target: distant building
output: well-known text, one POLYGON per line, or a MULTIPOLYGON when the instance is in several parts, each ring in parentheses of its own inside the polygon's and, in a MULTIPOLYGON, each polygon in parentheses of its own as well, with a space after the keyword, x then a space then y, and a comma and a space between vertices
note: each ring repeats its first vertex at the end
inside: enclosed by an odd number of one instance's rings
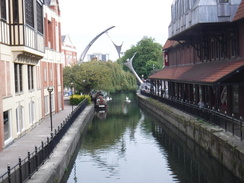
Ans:
POLYGON ((109 60, 109 54, 95 53, 91 54, 88 54, 87 57, 88 62, 89 61, 93 60, 104 61, 105 62, 109 60))
POLYGON ((63 36, 62 37, 62 59, 63 67, 70 66, 77 63, 77 50, 76 48, 72 43, 71 39, 69 35, 65 35, 63 36))
POLYGON ((244 0, 237 0, 233 1, 229 0, 187 0, 174 0, 171 9, 171 22, 168 29, 169 33, 169 37, 163 48, 165 58, 164 63, 165 67, 159 72, 150 76, 151 83, 156 87, 155 95, 158 95, 160 90, 168 91, 169 100, 172 98, 181 101, 187 101, 196 105, 200 102, 204 102, 205 106, 227 115, 238 119, 244 116, 244 22, 244 0))

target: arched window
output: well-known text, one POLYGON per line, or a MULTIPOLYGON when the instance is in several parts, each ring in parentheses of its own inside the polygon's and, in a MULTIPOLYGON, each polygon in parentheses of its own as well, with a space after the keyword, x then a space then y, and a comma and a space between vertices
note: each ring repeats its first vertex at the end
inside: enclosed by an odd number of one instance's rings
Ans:
POLYGON ((24 107, 22 106, 18 106, 20 107, 16 108, 16 127, 17 133, 19 133, 23 131, 24 129, 24 107))
POLYGON ((29 104, 29 123, 32 124, 35 122, 35 105, 34 101, 31 101, 29 104))

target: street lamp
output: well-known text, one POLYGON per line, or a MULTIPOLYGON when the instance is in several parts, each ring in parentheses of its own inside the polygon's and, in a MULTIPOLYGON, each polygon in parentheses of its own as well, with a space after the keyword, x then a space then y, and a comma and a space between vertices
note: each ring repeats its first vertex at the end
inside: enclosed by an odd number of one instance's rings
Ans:
POLYGON ((49 100, 50 106, 50 117, 51 129, 51 133, 53 131, 52 120, 52 105, 51 98, 51 94, 53 91, 53 87, 51 86, 50 85, 47 89, 48 93, 49 91, 49 96, 50 102, 49 100))
POLYGON ((73 98, 73 85, 74 85, 72 81, 70 84, 71 85, 72 97, 71 95, 72 99, 71 103, 72 107, 72 115, 73 113, 73 101, 74 103, 73 98))

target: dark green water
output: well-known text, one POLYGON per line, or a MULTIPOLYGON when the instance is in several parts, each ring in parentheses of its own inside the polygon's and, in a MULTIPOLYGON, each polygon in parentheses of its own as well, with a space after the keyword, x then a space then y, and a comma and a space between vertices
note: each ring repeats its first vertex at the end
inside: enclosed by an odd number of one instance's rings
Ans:
POLYGON ((233 175, 218 163, 202 149, 182 134, 176 130, 172 130, 164 125, 165 121, 161 121, 155 116, 140 108, 137 103, 137 96, 131 93, 123 94, 113 95, 106 113, 97 111, 95 119, 90 123, 81 140, 76 152, 74 160, 71 165, 69 174, 64 182, 73 183, 73 182, 84 183, 178 183, 241 183, 233 175), (129 104, 124 101, 127 95, 131 101, 129 104))

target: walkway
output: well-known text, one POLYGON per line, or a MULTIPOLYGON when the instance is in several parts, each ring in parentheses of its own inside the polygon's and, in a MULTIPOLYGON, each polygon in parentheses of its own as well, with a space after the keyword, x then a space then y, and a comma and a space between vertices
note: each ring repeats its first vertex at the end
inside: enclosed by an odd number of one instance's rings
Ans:
MULTIPOLYGON (((9 145, 0 152, 0 176, 7 172, 7 166, 9 163, 11 167, 15 166, 18 162, 19 155, 23 159, 27 157, 27 155, 28 151, 33 152, 34 152, 35 148, 35 146, 40 147, 42 141, 45 142, 47 141, 47 137, 50 137, 51 126, 50 123, 50 118, 48 117, 38 124, 31 130, 27 133, 18 139, 14 141, 11 145, 9 145)), ((72 107, 67 103, 69 103, 66 99, 65 101, 64 110, 60 111, 59 113, 55 114, 52 116, 53 126, 53 130, 57 129, 58 127, 65 118, 71 113, 72 109, 72 107)))

